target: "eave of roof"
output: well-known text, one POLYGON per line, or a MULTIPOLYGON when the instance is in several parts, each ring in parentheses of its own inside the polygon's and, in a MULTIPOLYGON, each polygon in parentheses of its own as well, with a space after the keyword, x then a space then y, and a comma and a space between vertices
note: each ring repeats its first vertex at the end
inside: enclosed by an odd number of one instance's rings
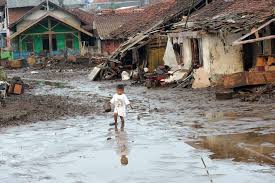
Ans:
POLYGON ((51 17, 67 25, 71 26, 71 27, 80 31, 87 35, 92 36, 94 35, 80 27, 74 25, 65 20, 59 18, 55 16, 49 12, 50 13, 47 13, 43 16, 36 20, 31 22, 26 26, 25 27, 25 28, 17 32, 16 32, 9 37, 12 39, 14 39, 15 38, 31 27, 38 23, 42 20, 48 17, 51 17))
MULTIPOLYGON (((27 12, 19 19, 13 23, 8 26, 11 28, 12 28, 16 25, 23 20, 24 20, 24 18, 32 13, 42 7, 42 5, 46 3, 46 1, 44 0, 44 1, 39 4, 39 5, 34 7, 27 12)), ((52 5, 68 13, 69 14, 70 14, 78 19, 80 19, 77 16, 66 9, 50 1, 48 2, 50 6, 51 5, 52 5)))

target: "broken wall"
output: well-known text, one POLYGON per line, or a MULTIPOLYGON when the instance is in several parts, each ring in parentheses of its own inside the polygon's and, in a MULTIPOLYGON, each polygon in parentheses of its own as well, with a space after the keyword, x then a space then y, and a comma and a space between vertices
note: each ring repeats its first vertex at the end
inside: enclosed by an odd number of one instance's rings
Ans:
POLYGON ((116 40, 102 40, 101 43, 101 52, 105 55, 110 55, 115 52, 118 47, 120 46, 121 42, 122 41, 116 40))
POLYGON ((213 75, 219 75, 230 74, 244 71, 243 65, 243 61, 242 46, 232 46, 233 41, 237 39, 242 35, 240 34, 233 34, 226 36, 224 40, 220 36, 207 34, 206 36, 202 37, 203 60, 204 64, 203 68, 212 76, 213 75))

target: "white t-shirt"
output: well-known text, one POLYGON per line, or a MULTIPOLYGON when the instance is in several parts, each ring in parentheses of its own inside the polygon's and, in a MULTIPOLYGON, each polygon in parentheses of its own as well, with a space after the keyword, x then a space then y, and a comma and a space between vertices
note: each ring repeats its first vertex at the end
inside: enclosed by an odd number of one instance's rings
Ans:
POLYGON ((130 104, 130 102, 125 94, 120 95, 116 94, 115 94, 111 100, 110 102, 115 106, 114 110, 115 111, 113 112, 118 114, 118 116, 125 117, 126 117, 126 106, 130 104))

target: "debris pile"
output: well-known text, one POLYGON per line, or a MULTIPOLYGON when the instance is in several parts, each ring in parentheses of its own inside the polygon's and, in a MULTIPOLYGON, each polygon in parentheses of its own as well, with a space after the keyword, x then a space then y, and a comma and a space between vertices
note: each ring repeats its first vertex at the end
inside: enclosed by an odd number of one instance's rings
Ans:
POLYGON ((5 72, 3 67, 0 66, 0 81, 6 81, 7 80, 7 76, 6 72, 5 72))
POLYGON ((257 87, 250 89, 250 90, 246 88, 247 89, 239 91, 241 98, 242 101, 249 102, 253 102, 260 101, 265 95, 269 97, 270 98, 272 98, 274 94, 275 90, 275 88, 273 84, 268 84, 266 85, 257 87))
POLYGON ((270 71, 264 72, 260 72, 252 70, 249 72, 244 72, 228 75, 224 77, 224 90, 216 92, 216 98, 219 99, 231 99, 235 97, 239 97, 242 101, 247 102, 255 102, 267 97, 268 98, 272 99, 274 97, 275 85, 275 73, 270 71))
POLYGON ((21 79, 20 77, 16 77, 12 78, 9 82, 8 80, 9 85, 8 90, 8 94, 13 94, 20 95, 24 93, 24 87, 25 87, 24 83, 21 79))
POLYGON ((8 82, 0 81, 0 103, 2 107, 6 107, 5 99, 7 96, 8 84, 6 83, 8 82))
POLYGON ((23 81, 22 81, 20 77, 15 77, 10 80, 9 81, 7 75, 4 70, 3 67, 0 67, 0 103, 2 107, 6 107, 6 99, 9 94, 13 94, 20 95, 24 93, 24 89, 25 85, 23 81))

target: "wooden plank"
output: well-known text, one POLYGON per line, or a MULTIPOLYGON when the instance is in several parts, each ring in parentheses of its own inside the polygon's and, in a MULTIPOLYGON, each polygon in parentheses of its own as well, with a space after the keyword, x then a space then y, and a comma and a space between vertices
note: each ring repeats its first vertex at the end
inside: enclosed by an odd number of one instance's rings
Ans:
POLYGON ((234 42, 239 42, 243 40, 244 39, 245 39, 254 34, 263 28, 267 26, 273 22, 275 22, 275 19, 271 19, 271 20, 262 25, 256 29, 247 34, 243 36, 234 42))
POLYGON ((196 38, 200 37, 201 33, 200 31, 187 31, 185 32, 173 33, 169 33, 168 35, 173 38, 178 38, 183 37, 181 38, 187 37, 196 38))
POLYGON ((229 75, 226 75, 224 79, 224 87, 227 89, 229 89, 244 86, 251 86, 268 84, 275 83, 275 72, 273 71, 268 71, 266 72, 245 72, 237 73, 229 75))
MULTIPOLYGON (((52 36, 53 38, 52 34, 49 34, 48 38, 49 40, 49 49, 50 55, 52 55, 53 49, 53 45, 52 36)), ((48 30, 51 31, 52 30, 51 27, 51 20, 48 16, 48 30)))
POLYGON ((21 34, 19 35, 46 35, 50 34, 54 35, 59 34, 73 34, 78 32, 76 31, 70 31, 64 32, 60 32, 46 31, 48 32, 40 33, 35 33, 21 34))
POLYGON ((271 35, 273 36, 268 36, 255 39, 245 40, 247 41, 234 42, 233 45, 238 45, 252 43, 260 41, 267 40, 275 39, 275 35, 271 35))

